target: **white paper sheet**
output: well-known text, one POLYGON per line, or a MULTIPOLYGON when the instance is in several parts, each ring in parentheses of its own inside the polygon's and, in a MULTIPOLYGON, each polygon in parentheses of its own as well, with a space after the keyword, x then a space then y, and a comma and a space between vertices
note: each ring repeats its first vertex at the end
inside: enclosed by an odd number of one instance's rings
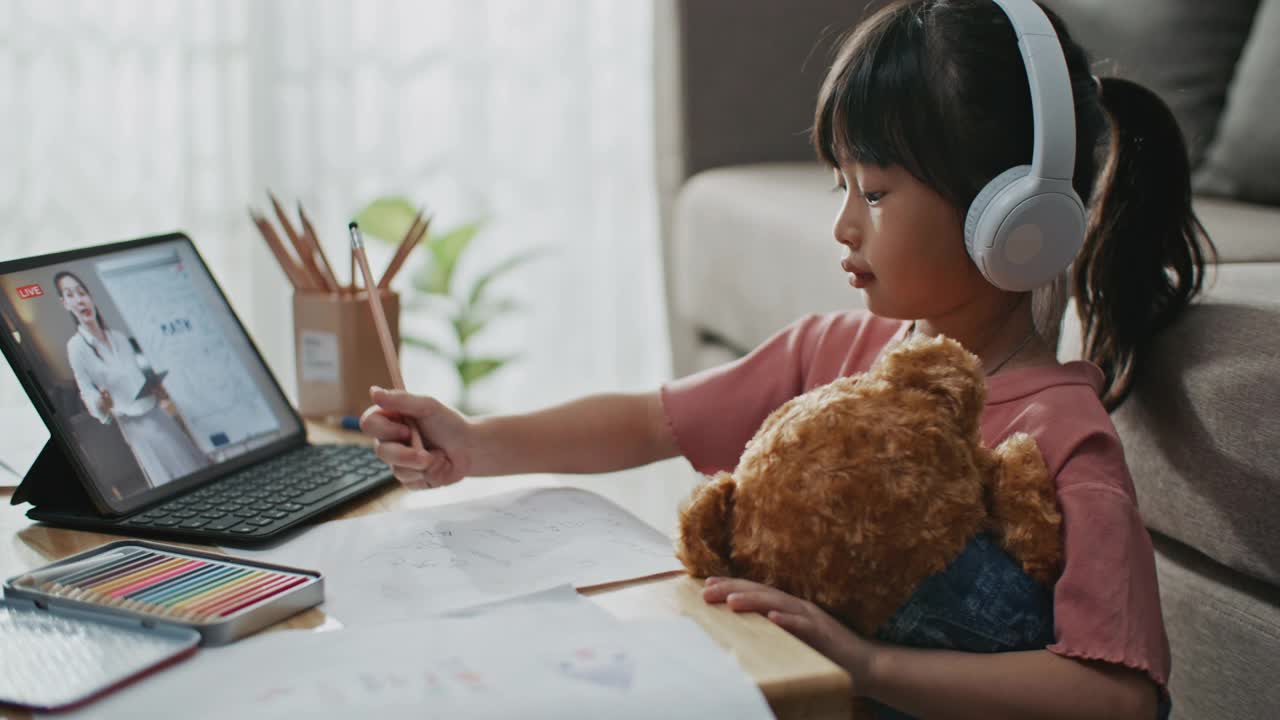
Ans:
POLYGON ((371 515, 322 524, 274 548, 257 551, 227 548, 228 553, 320 571, 325 575, 325 601, 321 608, 345 626, 413 619, 568 583, 580 588, 681 570, 670 539, 602 496, 575 488, 544 488, 518 491, 449 505, 371 515))
POLYGON ((535 602, 511 602, 475 617, 430 619, 321 633, 290 631, 265 633, 222 648, 202 649, 192 658, 64 717, 82 718, 353 718, 620 718, 772 718, 761 692, 728 655, 686 617, 623 624, 582 612, 585 600, 568 598, 562 590, 535 602))
POLYGON ((503 619, 537 621, 560 627, 571 625, 579 629, 612 627, 622 622, 598 604, 584 597, 570 584, 563 584, 553 588, 510 598, 447 612, 437 616, 443 618, 473 618, 481 616, 503 619))

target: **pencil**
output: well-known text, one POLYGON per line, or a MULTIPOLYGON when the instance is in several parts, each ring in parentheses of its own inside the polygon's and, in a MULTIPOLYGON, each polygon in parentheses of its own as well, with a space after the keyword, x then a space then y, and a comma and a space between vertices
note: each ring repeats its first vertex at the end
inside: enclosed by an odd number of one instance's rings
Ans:
POLYGON ((300 202, 298 203, 298 212, 303 228, 304 238, 313 253, 320 258, 321 263, 318 267, 326 287, 333 292, 339 292, 341 289, 327 257, 319 241, 318 236, 306 215, 300 202))
POLYGON ((307 276, 298 266, 297 261, 285 246, 267 219, 250 208, 249 212, 251 219, 264 239, 280 267, 296 290, 308 290, 313 289, 307 276))
POLYGON ((416 214, 401 240, 398 244, 389 262, 377 284, 378 288, 387 288, 393 275, 392 269, 399 265, 401 256, 407 253, 408 249, 422 219, 422 213, 420 209, 416 214))
MULTIPOLYGON (((385 358, 394 388, 403 391, 405 387, 399 364, 396 350, 380 299, 381 291, 375 286, 364 249, 362 237, 357 223, 353 221, 348 225, 351 238, 351 246, 362 274, 368 299, 385 358)), ((424 447, 416 430, 411 425, 412 446, 419 450, 424 447)))
POLYGON ((53 583, 88 569, 103 567, 125 556, 125 552, 121 550, 116 550, 61 565, 55 565, 42 570, 33 571, 23 575, 16 580, 14 584, 23 585, 37 585, 41 583, 53 583))
POLYGON ((314 259, 305 242, 299 235, 289 220, 287 214, 273 193, 268 191, 269 198, 285 233, 301 261, 301 266, 304 273, 309 278, 310 284, 313 288, 321 289, 325 287, 322 275, 316 266, 314 259))
POLYGON ((392 280, 407 259, 413 248, 418 244, 429 228, 431 221, 430 216, 423 222, 421 218, 422 214, 420 210, 413 223, 398 247, 392 259, 378 283, 378 287, 384 289, 388 288, 392 280))

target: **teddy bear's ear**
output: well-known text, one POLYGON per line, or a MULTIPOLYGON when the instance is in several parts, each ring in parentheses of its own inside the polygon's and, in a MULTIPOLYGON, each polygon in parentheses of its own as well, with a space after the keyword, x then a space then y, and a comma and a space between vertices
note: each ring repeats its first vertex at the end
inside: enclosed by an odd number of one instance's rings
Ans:
POLYGON ((965 431, 975 431, 985 400, 985 381, 980 360, 953 339, 941 336, 931 338, 920 336, 910 338, 886 349, 870 370, 871 374, 897 386, 917 388, 936 396, 940 401, 965 427, 965 431))
POLYGON ((690 574, 696 577, 725 576, 732 575, 731 566, 732 540, 730 535, 733 521, 733 500, 736 483, 731 475, 721 472, 706 484, 696 488, 686 506, 681 509, 677 542, 677 555, 690 574))
POLYGON ((1035 440, 1024 433, 1013 433, 991 453, 995 461, 994 476, 988 487, 988 498, 991 528, 1005 550, 1022 564, 1025 571, 1038 581, 1051 586, 1061 573, 1063 553, 1061 530, 1062 519, 1053 482, 1035 440))

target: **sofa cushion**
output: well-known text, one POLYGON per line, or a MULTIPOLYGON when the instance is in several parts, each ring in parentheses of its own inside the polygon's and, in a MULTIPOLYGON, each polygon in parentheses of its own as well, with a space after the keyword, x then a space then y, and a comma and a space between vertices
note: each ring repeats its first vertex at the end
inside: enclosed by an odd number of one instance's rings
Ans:
POLYGON ((1204 299, 1154 342, 1153 361, 1143 372, 1131 397, 1113 414, 1137 488, 1142 513, 1148 526, 1199 550, 1223 564, 1275 584, 1280 584, 1280 526, 1274 520, 1280 493, 1280 386, 1276 382, 1276 358, 1280 356, 1280 299, 1274 282, 1280 277, 1280 263, 1221 265, 1215 285, 1204 299))
POLYGON ((1258 0, 1217 0, 1213 2, 1172 2, 1168 0, 1128 0, 1105 2, 1098 0, 1045 0, 1045 4, 1059 13, 1074 38, 1083 45, 1095 60, 1095 73, 1132 79, 1152 89, 1171 107, 1188 142, 1193 167, 1197 166, 1217 127, 1236 64, 1248 38, 1258 0))
POLYGON ((1183 720, 1218 720, 1224 718, 1272 718, 1280 704, 1280 687, 1276 681, 1276 658, 1280 656, 1280 591, 1235 575, 1188 550, 1157 535, 1153 537, 1156 550, 1157 573, 1172 656, 1170 687, 1173 699, 1173 717, 1183 720))
POLYGON ((844 253, 832 237, 832 225, 842 197, 830 191, 834 183, 831 173, 814 162, 794 164, 763 164, 710 170, 694 177, 683 187, 676 205, 673 256, 675 313, 704 331, 709 331, 739 351, 751 349, 776 331, 804 314, 863 306, 861 293, 849 285, 839 262, 844 253))
POLYGON ((1193 200, 1194 209, 1216 247, 1220 263, 1237 263, 1266 261, 1280 262, 1280 207, 1271 207, 1197 195, 1193 200))
POLYGON ((1264 0, 1230 88, 1224 113, 1216 136, 1209 148, 1204 165, 1196 175, 1197 191, 1275 205, 1280 205, 1280 122, 1280 93, 1276 89, 1277 72, 1280 68, 1280 0, 1264 0))
MULTIPOLYGON (((1148 526, 1250 576, 1280 585, 1280 528, 1274 521, 1274 510, 1280 495, 1280 388, 1275 382, 1276 357, 1280 356, 1280 297, 1274 281, 1280 276, 1280 262, 1227 264, 1216 267, 1205 295, 1171 328, 1155 340, 1152 363, 1145 368, 1131 395, 1113 415, 1138 492, 1140 510, 1148 526)), ((1059 355, 1063 360, 1080 357, 1079 323, 1065 322, 1059 355)))

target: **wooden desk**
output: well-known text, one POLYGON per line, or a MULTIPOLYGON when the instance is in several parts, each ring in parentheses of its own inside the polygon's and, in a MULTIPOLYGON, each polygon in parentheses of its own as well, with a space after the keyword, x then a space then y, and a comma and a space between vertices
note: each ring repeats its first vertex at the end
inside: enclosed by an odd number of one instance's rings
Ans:
MULTIPOLYGON (((757 683, 779 718, 847 718, 851 715, 850 678, 842 669, 758 614, 735 614, 722 606, 709 606, 700 598, 701 583, 679 574, 656 579, 622 583, 584 593, 604 608, 623 619, 685 615, 695 620, 722 646, 732 654, 757 683)), ((111 535, 55 528, 34 523, 24 516, 27 505, 16 507, 7 504, 11 490, 0 490, 0 578, 6 579, 27 570, 119 538, 111 535)), ((442 490, 411 493, 399 487, 388 488, 347 507, 334 518, 346 518, 410 507, 419 507, 461 500, 522 486, 563 484, 552 478, 540 481, 526 479, 505 485, 503 478, 471 479, 442 490)), ((308 429, 314 442, 363 442, 363 437, 317 425, 308 429)), ((314 628, 327 621, 322 610, 313 609, 270 628, 314 628)), ((591 488, 591 482, 575 477, 573 486, 591 488)), ((9 710, 3 717, 28 717, 9 710)), ((671 511, 674 515, 677 498, 671 498, 671 511)), ((190 546, 208 550, 208 546, 190 546)), ((341 591, 331 587, 329 593, 341 591)))

